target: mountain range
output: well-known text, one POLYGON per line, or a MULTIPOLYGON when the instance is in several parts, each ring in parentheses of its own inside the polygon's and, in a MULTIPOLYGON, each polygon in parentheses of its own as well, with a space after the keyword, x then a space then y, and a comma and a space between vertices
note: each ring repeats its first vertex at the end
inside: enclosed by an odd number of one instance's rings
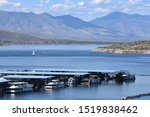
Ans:
POLYGON ((43 40, 45 44, 46 43, 52 43, 56 42, 57 43, 65 41, 70 42, 76 42, 74 41, 81 42, 85 41, 88 42, 106 42, 123 41, 127 41, 141 39, 149 39, 150 37, 150 16, 139 15, 135 14, 132 15, 119 12, 115 12, 103 17, 94 19, 94 20, 88 22, 76 17, 69 15, 57 16, 53 16, 47 13, 36 14, 31 12, 25 13, 27 12, 16 12, 0 11, 0 40, 5 40, 9 38, 9 41, 14 39, 19 40, 23 40, 19 42, 22 43, 28 43, 28 42, 32 43, 36 43, 36 41, 41 44, 43 40))
POLYGON ((112 30, 119 31, 127 35, 137 35, 139 37, 146 38, 150 38, 150 16, 148 15, 131 14, 128 14, 120 12, 114 12, 110 14, 103 17, 94 19, 95 20, 90 21, 90 23, 92 23, 96 25, 101 26, 108 28, 112 30))

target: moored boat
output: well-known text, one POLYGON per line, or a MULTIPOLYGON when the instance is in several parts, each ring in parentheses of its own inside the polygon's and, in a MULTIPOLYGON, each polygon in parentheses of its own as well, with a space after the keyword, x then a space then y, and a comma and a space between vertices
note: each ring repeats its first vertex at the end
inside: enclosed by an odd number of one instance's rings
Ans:
POLYGON ((119 71, 121 72, 117 73, 114 79, 116 81, 124 81, 135 80, 135 75, 131 74, 127 71, 119 71))
POLYGON ((72 77, 70 77, 67 82, 68 85, 75 85, 76 84, 76 80, 72 77))
POLYGON ((45 89, 52 89, 65 87, 65 86, 64 82, 60 81, 56 79, 53 79, 53 80, 45 85, 45 89))
POLYGON ((33 85, 31 84, 26 83, 28 82, 11 82, 9 87, 6 88, 6 93, 19 93, 26 92, 33 91, 33 85))

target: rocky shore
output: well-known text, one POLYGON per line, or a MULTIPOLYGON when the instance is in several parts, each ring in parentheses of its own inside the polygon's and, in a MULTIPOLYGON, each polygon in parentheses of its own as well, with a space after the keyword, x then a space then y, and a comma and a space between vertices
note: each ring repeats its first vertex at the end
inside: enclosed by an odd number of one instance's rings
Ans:
POLYGON ((124 43, 114 44, 110 46, 101 47, 97 47, 94 51, 99 52, 105 52, 116 53, 120 54, 127 53, 135 54, 133 53, 138 54, 150 54, 150 41, 138 41, 136 42, 124 43))

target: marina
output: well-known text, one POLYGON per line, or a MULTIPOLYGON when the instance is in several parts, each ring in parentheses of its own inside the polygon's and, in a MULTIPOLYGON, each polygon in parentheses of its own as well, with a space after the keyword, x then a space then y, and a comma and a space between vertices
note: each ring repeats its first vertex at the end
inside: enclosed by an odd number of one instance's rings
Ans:
POLYGON ((87 85, 98 84, 104 81, 106 82, 107 81, 111 80, 117 82, 122 82, 127 80, 136 80, 134 75, 130 75, 128 74, 131 74, 127 71, 125 71, 119 70, 121 71, 111 70, 101 70, 76 70, 65 70, 59 69, 61 70, 52 69, 46 70, 42 69, 44 70, 4 70, 0 71, 1 78, 2 76, 3 78, 3 82, 9 80, 7 83, 11 86, 7 86, 7 84, 4 88, 2 85, 1 89, 3 92, 12 93, 26 92, 31 91, 32 88, 34 89, 32 90, 47 89, 53 89, 65 87, 70 85, 67 84, 80 85, 87 85), (133 76, 134 76, 134 79, 133 78, 133 76))

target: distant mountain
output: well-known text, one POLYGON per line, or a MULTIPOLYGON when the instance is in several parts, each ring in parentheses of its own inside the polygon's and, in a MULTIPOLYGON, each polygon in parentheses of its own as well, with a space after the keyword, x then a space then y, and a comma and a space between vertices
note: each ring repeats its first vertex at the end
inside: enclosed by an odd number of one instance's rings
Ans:
POLYGON ((150 16, 134 14, 128 14, 120 12, 114 12, 110 14, 103 17, 94 19, 95 20, 93 20, 89 22, 99 26, 102 26, 114 31, 119 31, 127 35, 136 35, 142 38, 149 39, 150 39, 150 16))
MULTIPOLYGON (((56 16, 55 18, 57 19, 65 25, 69 27, 71 27, 77 29, 94 28, 99 28, 99 26, 92 24, 88 22, 86 22, 78 18, 74 17, 70 15, 65 15, 63 16, 56 16)), ((103 28, 105 27, 100 27, 103 28)))
POLYGON ((46 39, 57 39, 79 41, 110 41, 122 41, 122 39, 126 39, 137 38, 136 35, 126 35, 123 33, 119 31, 110 30, 109 28, 105 28, 82 20, 78 18, 69 15, 59 16, 55 16, 55 17, 46 13, 39 14, 20 12, 12 12, 0 11, 0 29, 2 30, 6 30, 32 36, 35 37, 35 36, 39 38, 46 39))

